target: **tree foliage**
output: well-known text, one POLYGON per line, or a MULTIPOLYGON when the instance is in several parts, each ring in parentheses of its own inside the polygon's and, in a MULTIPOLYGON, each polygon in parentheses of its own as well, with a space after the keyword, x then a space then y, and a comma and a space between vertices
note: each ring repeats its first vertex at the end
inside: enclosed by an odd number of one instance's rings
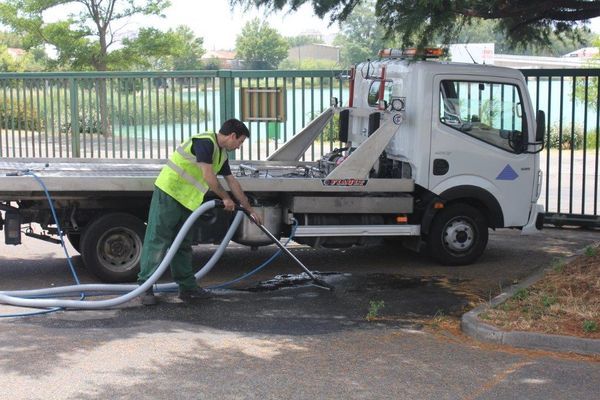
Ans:
POLYGON ((12 48, 24 48, 23 38, 17 34, 12 32, 0 31, 0 44, 12 48))
POLYGON ((159 15, 169 4, 168 0, 4 0, 0 6, 0 22, 9 27, 13 32, 23 35, 23 41, 26 47, 42 44, 53 45, 57 53, 56 63, 70 69, 85 70, 107 70, 110 66, 109 48, 119 41, 119 32, 133 15, 159 15), (50 10, 64 11, 65 17, 55 22, 45 22, 44 13, 50 10))
POLYGON ((236 57, 244 61, 249 69, 276 69, 282 60, 287 58, 289 46, 286 40, 274 29, 268 26, 267 22, 262 22, 257 18, 245 24, 236 40, 236 57))
MULTIPOLYGON (((592 77, 588 80, 582 79, 576 79, 576 85, 575 98, 582 103, 587 104, 588 107, 599 112, 598 107, 600 92, 600 77, 592 77)), ((600 68, 600 53, 599 54, 591 58, 588 62, 587 68, 600 68)), ((598 48, 600 52, 600 36, 598 34, 593 42, 593 46, 598 48)))
POLYGON ((336 61, 319 59, 308 58, 304 58, 301 60, 293 60, 289 58, 283 61, 279 66, 280 69, 291 70, 325 70, 342 69, 342 65, 336 61))
POLYGON ((191 29, 185 25, 163 32, 155 28, 141 28, 135 38, 123 39, 123 47, 110 55, 114 65, 122 64, 121 69, 133 68, 138 69, 163 70, 192 70, 201 69, 202 65, 201 57, 205 52, 202 38, 196 37, 191 29))
POLYGON ((341 30, 334 40, 334 44, 341 47, 340 61, 342 65, 349 65, 364 61, 369 58, 376 56, 379 50, 389 46, 389 41, 385 40, 385 31, 382 26, 378 23, 374 11, 373 6, 375 2, 371 0, 357 5, 352 13, 345 21, 340 23, 341 30))
POLYGON ((285 38, 290 48, 313 44, 322 44, 323 40, 319 38, 313 36, 307 35, 297 35, 299 36, 295 36, 287 37, 285 38))
POLYGON ((49 60, 42 46, 38 46, 24 49, 23 41, 20 36, 10 32, 4 32, 0 31, 0 72, 37 72, 45 70, 49 60), (26 50, 25 54, 17 56, 11 55, 7 49, 12 48, 26 50))
MULTIPOLYGON (((552 38, 552 33, 563 35, 571 39, 577 39, 585 28, 582 22, 600 16, 600 1, 592 0, 467 0, 376 0, 375 11, 378 21, 385 29, 388 38, 398 35, 403 45, 427 45, 435 37, 441 37, 444 43, 448 43, 457 36, 463 26, 476 18, 498 21, 499 27, 511 45, 534 43, 549 45, 552 38)), ((310 3, 316 15, 322 18, 329 14, 331 22, 345 21, 351 14, 354 8, 366 0, 230 0, 231 5, 260 6, 278 10, 288 7, 293 11, 306 3, 310 3)))

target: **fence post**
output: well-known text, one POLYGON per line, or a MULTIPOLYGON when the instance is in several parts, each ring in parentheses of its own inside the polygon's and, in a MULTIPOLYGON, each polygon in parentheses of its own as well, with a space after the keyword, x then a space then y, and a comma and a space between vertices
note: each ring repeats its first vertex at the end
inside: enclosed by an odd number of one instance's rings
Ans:
MULTIPOLYGON (((230 70, 220 70, 216 72, 219 79, 219 89, 220 119, 219 126, 228 119, 235 117, 235 83, 232 71, 230 70)), ((228 155, 229 159, 234 160, 235 158, 235 152, 229 152, 228 155)))
POLYGON ((69 78, 70 86, 70 109, 71 119, 70 123, 71 127, 72 143, 72 157, 80 157, 80 132, 78 114, 78 96, 77 83, 75 78, 69 78))

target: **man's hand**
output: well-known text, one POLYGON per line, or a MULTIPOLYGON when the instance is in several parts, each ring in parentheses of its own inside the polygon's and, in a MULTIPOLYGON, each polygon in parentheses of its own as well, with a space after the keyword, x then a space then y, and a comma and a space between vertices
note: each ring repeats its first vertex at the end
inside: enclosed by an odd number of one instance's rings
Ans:
POLYGON ((223 199, 224 209, 227 211, 234 211, 235 209, 235 205, 234 201, 230 198, 225 198, 227 199, 223 199))
POLYGON ((262 221, 259 215, 251 208, 247 210, 249 212, 251 217, 259 224, 262 224, 262 221))
POLYGON ((258 214, 254 210, 251 206, 247 198, 241 188, 240 184, 233 175, 229 175, 224 177, 231 191, 235 197, 250 215, 257 223, 262 224, 262 220, 258 214))

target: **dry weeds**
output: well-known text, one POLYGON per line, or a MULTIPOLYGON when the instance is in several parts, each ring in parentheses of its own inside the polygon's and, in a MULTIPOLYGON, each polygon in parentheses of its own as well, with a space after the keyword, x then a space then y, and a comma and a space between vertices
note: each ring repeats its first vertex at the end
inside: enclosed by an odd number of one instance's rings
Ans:
POLYGON ((509 300, 481 314, 480 318, 486 322, 506 330, 530 331, 543 333, 600 339, 600 247, 588 247, 585 253, 568 264, 557 262, 553 265, 552 271, 546 274, 544 278, 531 287, 517 291, 509 300))

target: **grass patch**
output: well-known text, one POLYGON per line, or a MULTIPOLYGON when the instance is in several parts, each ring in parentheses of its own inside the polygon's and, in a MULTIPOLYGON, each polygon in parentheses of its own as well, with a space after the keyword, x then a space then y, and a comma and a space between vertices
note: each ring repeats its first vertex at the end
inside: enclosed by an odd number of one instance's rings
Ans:
POLYGON ((518 300, 521 301, 527 299, 529 296, 529 289, 525 288, 522 288, 518 290, 513 294, 512 299, 518 300))
POLYGON ((385 304, 383 300, 378 300, 380 301, 370 301, 370 302, 369 310, 366 316, 367 321, 372 321, 378 318, 380 310, 384 308, 385 304))
POLYGON ((598 325, 596 321, 591 321, 587 320, 583 322, 583 330, 587 333, 593 333, 598 331, 598 325))
POLYGON ((598 250, 596 247, 588 246, 585 249, 585 255, 588 257, 593 257, 597 255, 598 251, 598 250))
POLYGON ((563 272, 566 265, 565 261, 561 259, 556 259, 552 262, 551 266, 554 271, 558 273, 562 273, 563 272))
POLYGON ((531 287, 519 289, 505 302, 487 311, 482 319, 489 323, 504 329, 526 331, 600 339, 600 252, 598 247, 588 246, 584 254, 568 264, 561 260, 557 260, 552 263, 550 272, 541 280, 531 287))

